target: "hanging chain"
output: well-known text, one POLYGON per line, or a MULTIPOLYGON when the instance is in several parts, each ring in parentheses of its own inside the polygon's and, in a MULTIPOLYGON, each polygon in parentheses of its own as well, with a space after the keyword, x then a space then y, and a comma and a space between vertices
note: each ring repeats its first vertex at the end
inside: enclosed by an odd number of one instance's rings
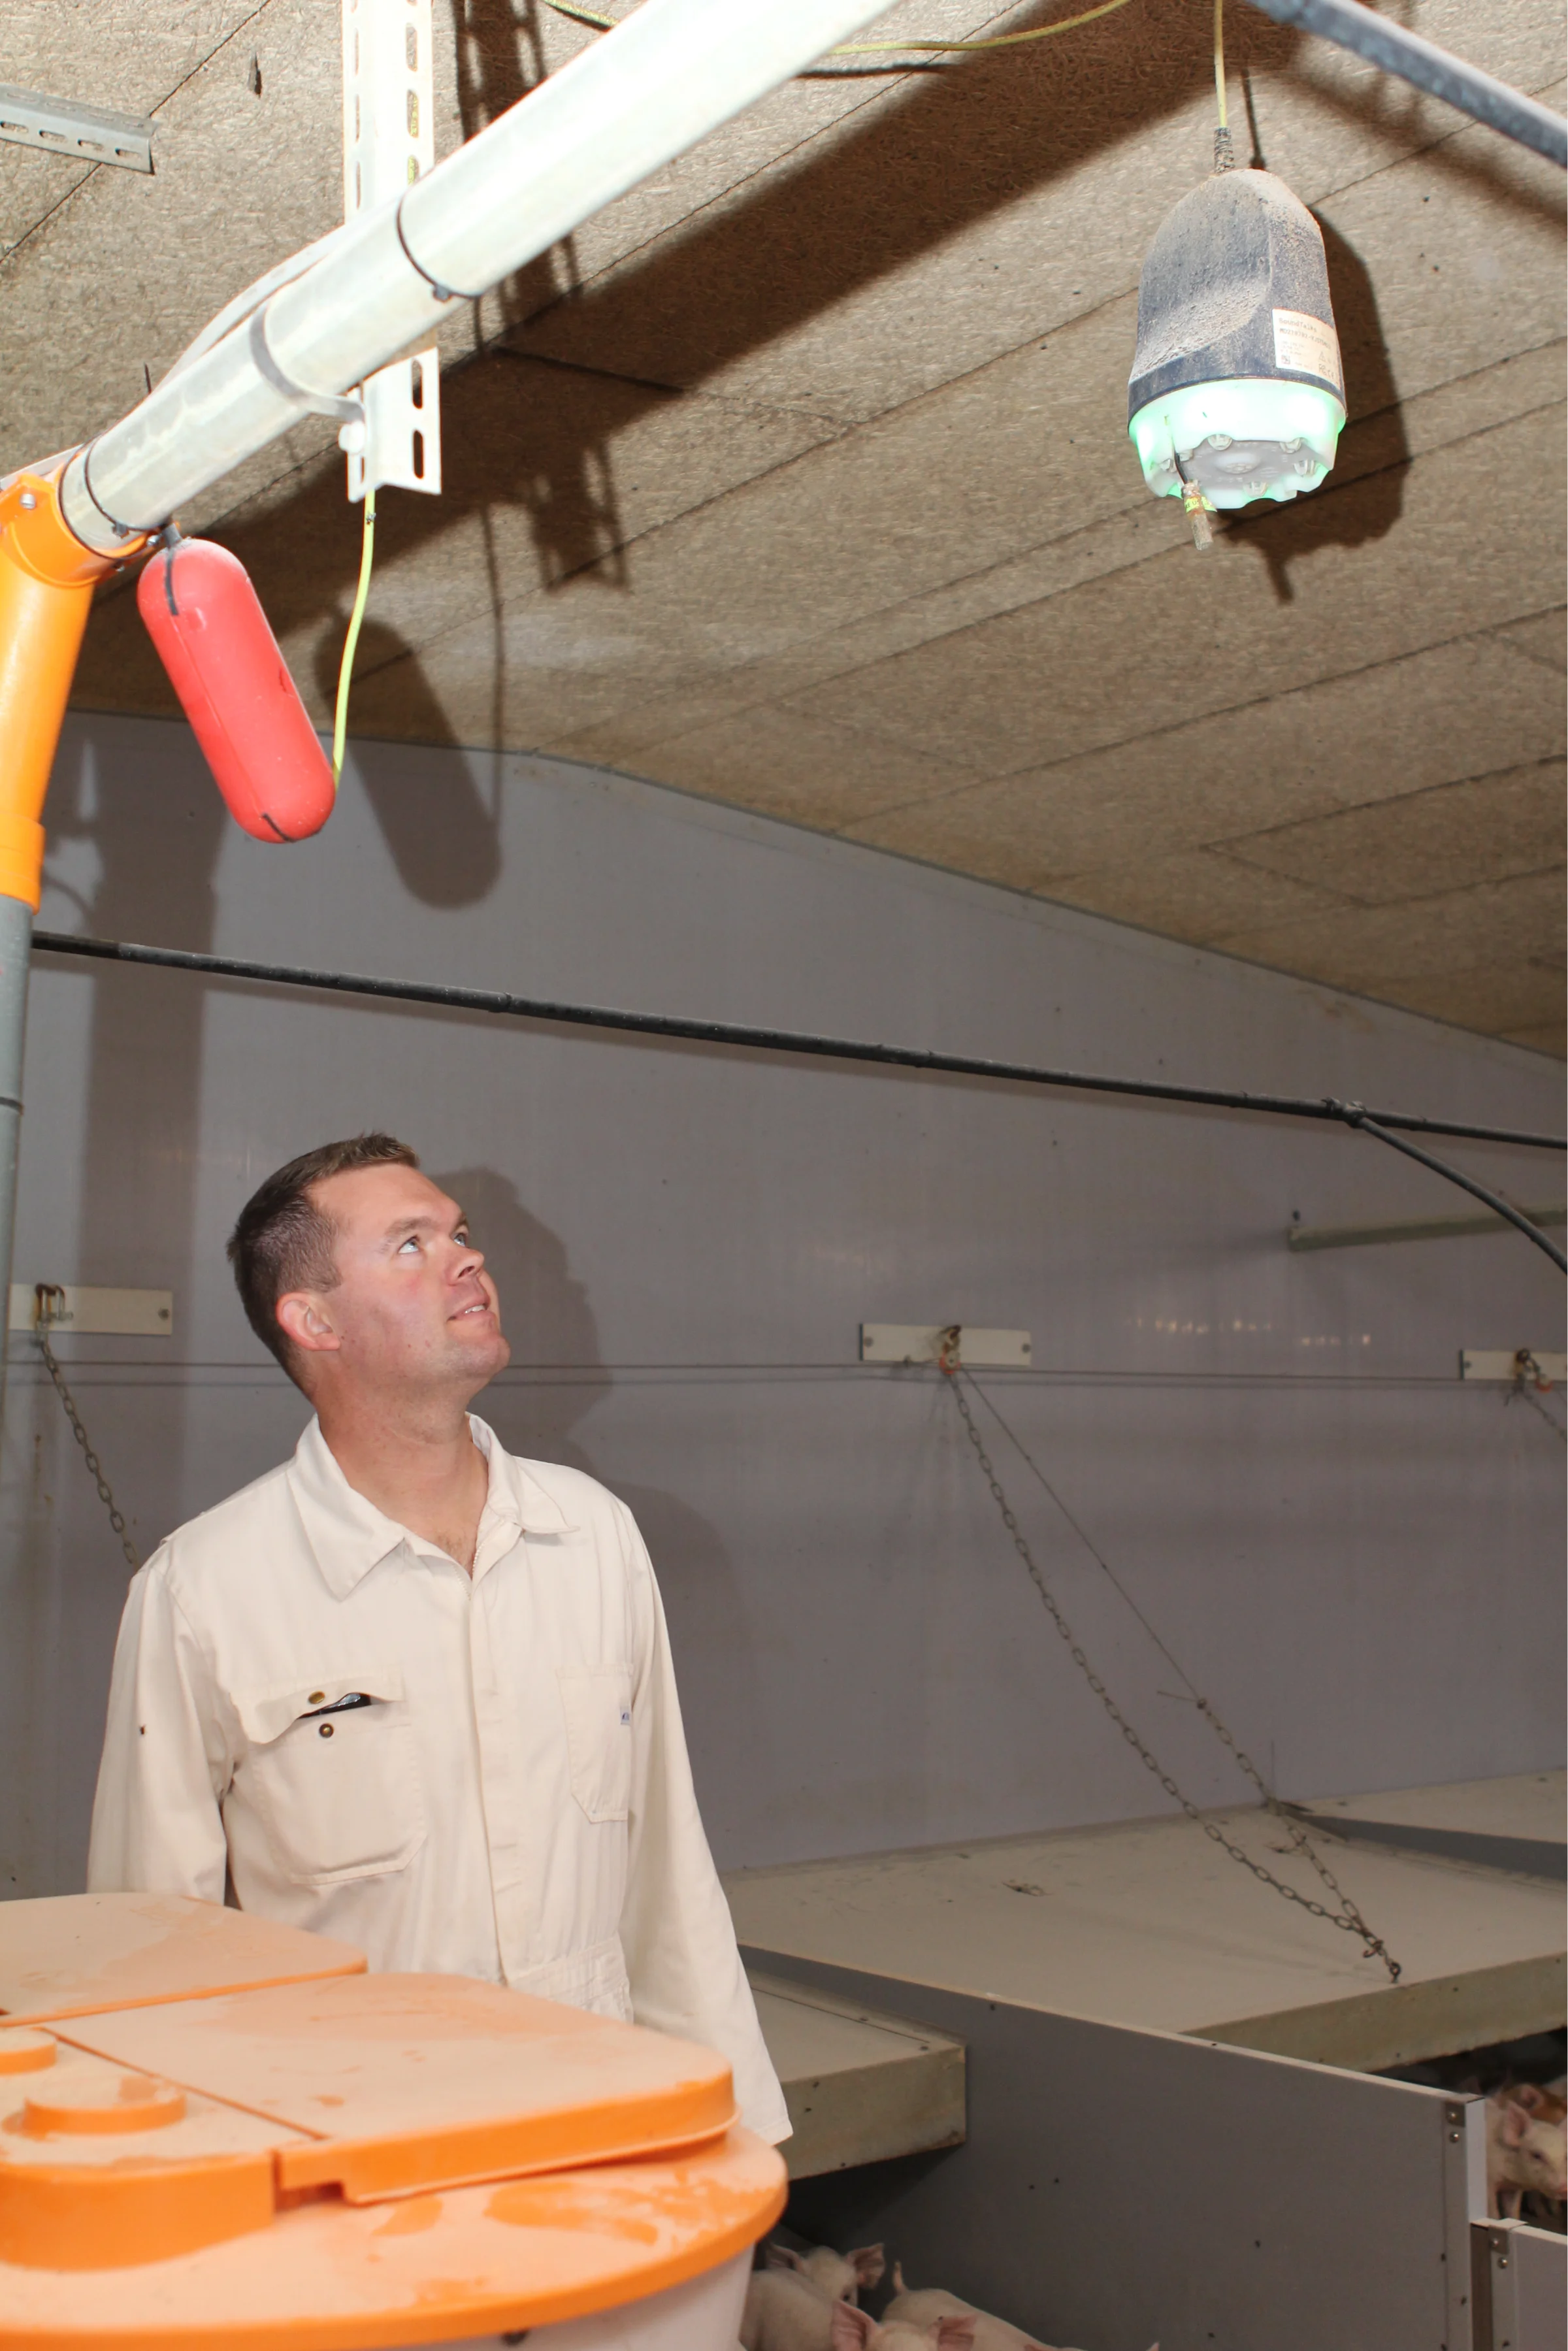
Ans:
POLYGON ((34 1335, 99 1495, 133 1573, 140 1571, 141 1562, 129 1534, 128 1527, 89 1441, 73 1396, 48 1341, 47 1325, 57 1300, 61 1294, 57 1285, 38 1284, 36 1288, 36 1320, 34 1335))
POLYGON ((1529 1404, 1563 1442, 1568 1443, 1568 1430, 1540 1400, 1542 1393, 1551 1393, 1553 1384, 1544 1374, 1534 1354, 1526 1347, 1515 1353, 1513 1380, 1504 1397, 1505 1406, 1519 1397, 1529 1404))
POLYGON ((1281 1880, 1229 1837, 1186 1796, 1124 1715, 1075 1637, 1032 1554, 999 1481, 962 1387, 957 1329, 946 1331, 938 1360, 980 1468, 1008 1533, 1069 1654, 1109 1717, 1146 1769, 1182 1812, 1236 1863, 1282 1897, 1333 1926, 1361 1939, 1365 1956, 1380 1959, 1392 1982, 1398 1983, 1402 1970, 1315 1850, 1300 1823, 1291 1817, 1207 1700, 1199 1695, 1195 1701, 1214 1732, 1257 1790, 1266 1809, 1282 1825, 1294 1848, 1309 1864, 1339 1907, 1334 1910, 1281 1880))

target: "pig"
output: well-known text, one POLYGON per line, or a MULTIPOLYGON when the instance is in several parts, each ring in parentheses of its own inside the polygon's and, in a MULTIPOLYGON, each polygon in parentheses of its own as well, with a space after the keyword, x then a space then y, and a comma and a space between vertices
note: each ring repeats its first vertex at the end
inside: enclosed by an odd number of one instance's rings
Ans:
POLYGON ((1563 2095, 1563 2085, 1545 2085, 1526 2084, 1511 2085, 1502 2095, 1538 2121, 1550 2124, 1568 2124, 1568 2098, 1563 2095))
POLYGON ((1050 2351, 1016 2326, 987 2314, 943 2289, 911 2290, 905 2286, 900 2265, 895 2263, 894 2273, 894 2294, 884 2313, 885 2319, 921 2327, 943 2316, 967 2316, 975 2322, 972 2340, 975 2351, 1050 2351))
POLYGON ((885 2320, 880 2325, 856 2306, 838 2300, 831 2304, 832 2324, 831 2351, 972 2351, 976 2341, 974 2314, 940 2315, 930 2325, 919 2325, 902 2320, 885 2320))
POLYGON ((789 2266, 755 2271, 748 2281, 741 2328, 742 2351, 833 2351, 832 2313, 839 2305, 813 2278, 789 2266))
POLYGON ((1499 2095, 1486 2101, 1489 2209, 1493 2217, 1516 2217, 1524 2193, 1533 2192, 1557 2203, 1568 2197, 1568 2140, 1563 2123, 1541 2120, 1511 2095, 1499 2095))
POLYGON ((775 2244, 768 2247, 767 2257, 768 2267, 793 2270, 817 2283, 831 2299, 840 2299, 857 2305, 860 2289, 872 2289, 882 2281, 886 2267, 883 2246, 879 2243, 841 2254, 828 2246, 810 2248, 803 2256, 775 2244))

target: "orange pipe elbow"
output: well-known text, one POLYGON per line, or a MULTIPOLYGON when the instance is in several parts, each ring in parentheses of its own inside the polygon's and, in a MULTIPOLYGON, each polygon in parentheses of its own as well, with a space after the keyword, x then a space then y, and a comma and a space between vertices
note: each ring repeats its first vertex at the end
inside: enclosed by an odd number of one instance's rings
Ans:
MULTIPOLYGON (((58 507, 57 480, 64 458, 49 475, 26 469, 0 485, 0 893, 38 909, 45 835, 40 818, 95 584, 125 559, 99 556, 78 540, 65 523, 58 507)), ((141 538, 126 541, 126 556, 137 553, 147 542, 141 538)))

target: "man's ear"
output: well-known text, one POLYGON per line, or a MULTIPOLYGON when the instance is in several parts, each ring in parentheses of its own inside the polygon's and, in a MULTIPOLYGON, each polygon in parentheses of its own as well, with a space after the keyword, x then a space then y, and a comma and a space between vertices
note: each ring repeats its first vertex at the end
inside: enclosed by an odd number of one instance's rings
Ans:
POLYGON ((342 1340, 333 1325, 320 1293, 301 1290, 286 1293, 277 1300, 275 1309, 277 1322, 292 1346, 303 1353, 312 1353, 340 1351, 342 1340))

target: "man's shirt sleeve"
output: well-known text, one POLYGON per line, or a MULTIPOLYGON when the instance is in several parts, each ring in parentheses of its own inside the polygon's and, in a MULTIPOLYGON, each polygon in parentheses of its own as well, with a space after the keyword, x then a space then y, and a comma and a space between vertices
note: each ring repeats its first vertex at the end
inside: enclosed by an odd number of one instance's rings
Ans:
POLYGON ((122 1618, 112 1673, 105 1739, 94 1806, 88 1870, 89 1891, 162 1891, 223 1902, 225 1889, 226 1844, 219 1802, 230 1778, 212 1678, 200 1645, 170 1588, 166 1553, 161 1551, 132 1580, 122 1618))
POLYGON ((709 1851, 694 1790, 662 1602, 647 1553, 629 1512, 617 1512, 628 1553, 634 1650, 632 1705, 634 1755, 626 1890, 621 1930, 636 2022, 715 2048, 730 2061, 742 2121, 774 2144, 790 2136, 792 2127, 737 1951, 731 1915, 709 1851))

